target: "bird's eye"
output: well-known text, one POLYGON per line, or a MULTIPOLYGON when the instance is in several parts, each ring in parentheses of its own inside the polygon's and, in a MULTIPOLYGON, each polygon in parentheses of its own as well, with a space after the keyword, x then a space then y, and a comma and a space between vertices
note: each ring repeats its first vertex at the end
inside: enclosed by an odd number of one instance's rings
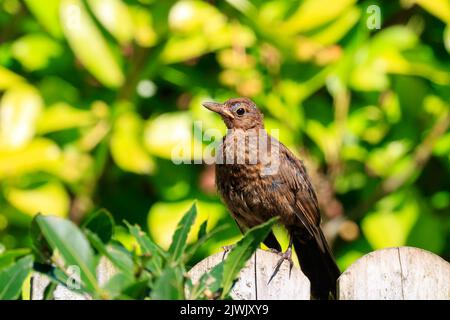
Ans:
POLYGON ((238 113, 236 114, 240 116, 244 115, 245 111, 245 109, 243 108, 238 108, 240 109, 237 109, 236 113, 238 113))

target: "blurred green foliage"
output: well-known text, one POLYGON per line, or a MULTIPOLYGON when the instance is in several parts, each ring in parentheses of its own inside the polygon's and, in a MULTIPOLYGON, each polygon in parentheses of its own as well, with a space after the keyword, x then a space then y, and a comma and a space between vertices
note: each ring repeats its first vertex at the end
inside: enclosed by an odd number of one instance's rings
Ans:
MULTIPOLYGON (((152 239, 165 249, 169 248, 176 225, 194 199, 198 199, 199 216, 188 239, 192 244, 204 220, 209 219, 208 230, 223 224, 226 230, 203 245, 191 263, 242 237, 214 191, 214 172, 210 166, 196 164, 175 165, 171 160, 174 148, 181 145, 189 147, 188 159, 199 159, 207 143, 195 141, 194 121, 202 121, 202 129, 225 129, 219 118, 201 107, 201 100, 210 99, 220 101, 237 96, 250 96, 265 112, 267 129, 280 129, 280 140, 305 160, 317 190, 324 217, 326 233, 332 241, 339 265, 344 268, 366 252, 389 246, 410 245, 430 250, 449 259, 450 197, 450 0, 361 1, 303 0, 250 1, 244 0, 209 1, 191 0, 45 0, 0 0, 0 255, 4 250, 31 246, 28 230, 31 220, 38 213, 66 218, 80 224, 99 208, 107 208, 118 222, 124 219, 149 231, 152 239), (381 28, 371 30, 370 25, 377 17, 368 7, 378 4, 381 14, 381 28)), ((131 246, 132 238, 119 222, 114 235, 126 246, 131 246)))

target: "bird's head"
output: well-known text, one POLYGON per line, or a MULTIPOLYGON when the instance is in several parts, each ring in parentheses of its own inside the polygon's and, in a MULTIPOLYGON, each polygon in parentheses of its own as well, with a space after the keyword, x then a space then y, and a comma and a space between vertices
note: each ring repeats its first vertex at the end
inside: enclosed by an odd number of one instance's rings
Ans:
POLYGON ((263 114, 258 109, 254 102, 247 98, 236 98, 227 100, 224 104, 213 102, 207 102, 203 103, 204 107, 219 114, 222 118, 228 129, 243 129, 241 130, 259 129, 264 127, 263 120, 263 114))

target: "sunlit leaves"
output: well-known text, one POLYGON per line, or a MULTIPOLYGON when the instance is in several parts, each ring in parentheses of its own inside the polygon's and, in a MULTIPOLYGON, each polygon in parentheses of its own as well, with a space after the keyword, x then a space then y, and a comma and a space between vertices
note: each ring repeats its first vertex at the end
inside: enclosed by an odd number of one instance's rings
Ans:
POLYGON ((444 22, 449 23, 450 21, 450 3, 446 0, 436 0, 432 1, 422 0, 414 0, 414 2, 415 2, 421 6, 426 10, 440 19, 444 22))
POLYGON ((134 37, 136 41, 140 46, 145 47, 149 47, 154 45, 158 41, 158 36, 153 26, 153 21, 152 16, 150 12, 144 8, 135 6, 129 8, 131 14, 133 19, 134 29, 134 37))
POLYGON ((29 189, 23 189, 10 187, 5 190, 5 197, 12 205, 21 211, 31 216, 33 216, 40 212, 44 212, 61 217, 66 217, 69 211, 70 199, 63 185, 58 181, 54 181, 29 189))
POLYGON ((409 144, 405 141, 393 141, 383 148, 376 149, 372 151, 367 161, 367 165, 371 172, 381 176, 388 176, 393 175, 396 171, 400 170, 396 167, 401 165, 402 158, 405 161, 409 159, 406 155, 409 150, 409 144))
POLYGON ((106 86, 114 88, 123 84, 124 77, 117 60, 107 42, 98 29, 92 19, 89 15, 86 8, 80 0, 62 0, 61 7, 61 21, 63 25, 63 31, 68 41, 78 58, 95 77, 106 86))
MULTIPOLYGON (((148 221, 149 230, 155 241, 163 247, 168 248, 171 241, 171 236, 175 230, 178 222, 181 218, 183 212, 187 210, 192 202, 192 200, 186 200, 186 201, 171 203, 157 203, 153 205, 149 212, 148 221)), ((219 219, 224 216, 225 213, 223 208, 220 204, 198 201, 197 205, 198 209, 198 216, 187 239, 188 243, 194 241, 200 227, 201 223, 208 219, 210 228, 214 227, 219 219)))
POLYGON ((448 52, 450 53, 450 22, 446 27, 444 33, 444 44, 447 51, 448 52))
POLYGON ((363 218, 361 225, 364 235, 374 250, 382 248, 406 245, 406 244, 438 252, 441 251, 445 241, 445 234, 444 227, 435 216, 431 214, 424 208, 422 199, 413 192, 398 192, 384 198, 377 203, 375 210, 363 218))
POLYGON ((314 33, 311 38, 321 44, 325 45, 337 43, 340 40, 348 33, 351 28, 355 26, 361 16, 361 10, 357 7, 350 7, 339 17, 328 26, 324 29, 314 33))
POLYGON ((50 32, 52 36, 57 37, 61 37, 62 33, 61 27, 59 19, 59 7, 62 0, 46 0, 44 7, 41 0, 24 0, 28 8, 33 14, 40 23, 50 32))
POLYGON ((195 139, 193 129, 193 122, 189 112, 175 112, 173 113, 166 113, 148 121, 145 127, 144 132, 145 145, 147 149, 151 154, 162 158, 174 160, 178 162, 194 159, 201 159, 202 151, 202 142, 195 139))
POLYGON ((126 112, 118 117, 115 122, 113 132, 110 143, 111 147, 111 152, 114 159, 118 166, 125 170, 141 174, 148 174, 152 172, 154 168, 154 164, 150 156, 144 148, 142 136, 144 123, 138 114, 131 112, 126 112))
MULTIPOLYGON (((206 243, 195 239, 201 226, 203 236, 209 216, 208 230, 229 218, 224 207, 214 195, 214 171, 202 165, 175 165, 183 160, 200 162, 208 138, 195 136, 196 132, 216 130, 218 141, 226 129, 221 119, 201 106, 203 100, 223 101, 236 95, 252 96, 264 112, 266 130, 279 129, 279 139, 295 153, 306 157, 313 181, 316 168, 322 177, 316 189, 320 202, 324 199, 322 184, 329 185, 350 216, 375 190, 417 193, 394 206, 387 206, 384 199, 362 213, 364 248, 353 242, 344 248, 336 241, 338 259, 342 267, 372 248, 401 243, 428 248, 440 254, 447 249, 441 226, 448 225, 445 214, 449 204, 446 179, 450 161, 450 137, 447 126, 450 74, 446 58, 450 47, 449 8, 447 1, 401 1, 382 9, 381 30, 369 30, 366 21, 368 3, 351 0, 263 1, 233 0, 218 2, 192 0, 172 1, 77 0, 40 0, 2 1, 0 60, 0 169, 2 209, 0 216, 1 252, 22 243, 21 233, 15 232, 40 210, 60 216, 67 216, 70 201, 77 213, 90 215, 99 203, 108 207, 115 215, 148 225, 150 236, 145 235, 137 226, 131 227, 131 236, 124 227, 116 226, 114 237, 89 228, 96 255, 108 255, 124 272, 130 261, 116 247, 118 240, 137 261, 130 272, 142 277, 128 290, 130 274, 121 273, 105 287, 110 288, 110 298, 146 297, 147 282, 155 284, 150 274, 165 274, 154 297, 181 297, 175 289, 183 279, 181 269, 166 271, 161 247, 169 248, 175 228, 195 196, 199 197, 198 216, 187 236, 188 256, 197 259, 241 237, 234 225, 225 223, 231 231, 206 243), (343 92, 349 95, 348 105, 342 107, 338 100, 343 92), (172 287, 164 287, 165 280, 175 281, 172 287)), ((4 257, 5 264, 11 265, 20 256, 4 257)))
POLYGON ((372 40, 362 46, 357 50, 355 58, 356 65, 351 75, 351 85, 358 90, 384 90, 390 85, 389 81, 388 74, 398 74, 417 75, 429 78, 433 81, 440 84, 450 84, 450 73, 446 70, 433 63, 434 59, 428 56, 428 63, 424 63, 420 49, 416 48, 418 41, 418 37, 413 30, 405 26, 394 26, 385 29, 375 35, 372 40), (404 51, 414 49, 416 50, 406 57, 404 51))
POLYGON ((443 156, 448 155, 450 155, 450 133, 447 133, 440 138, 435 145, 433 152, 437 155, 443 156))
POLYGON ((35 139, 26 146, 20 149, 11 151, 0 151, 0 178, 11 176, 24 174, 30 172, 42 170, 50 170, 55 163, 60 159, 61 151, 57 145, 50 140, 41 138, 39 139, 35 139))
POLYGON ((332 1, 324 0, 307 0, 300 4, 296 12, 289 17, 282 27, 285 32, 292 33, 311 30, 320 26, 339 16, 344 10, 353 4, 355 0, 332 1))
POLYGON ((251 31, 238 25, 227 24, 227 20, 225 16, 215 8, 207 3, 195 0, 184 0, 177 3, 171 8, 168 19, 169 26, 174 34, 169 40, 162 54, 163 60, 167 63, 179 62, 200 56, 208 52, 234 45, 248 46, 255 41, 251 31), (207 16, 208 19, 202 18, 207 16))
POLYGON ((28 34, 15 41, 12 47, 12 51, 13 55, 27 70, 32 71, 42 69, 48 66, 52 58, 56 58, 62 54, 62 48, 60 44, 44 34, 28 34))
POLYGON ((198 31, 213 32, 217 29, 220 29, 225 23, 224 15, 223 17, 217 9, 205 2, 196 0, 184 0, 178 2, 171 8, 168 19, 169 25, 174 31, 182 33, 192 33, 198 31), (208 16, 208 19, 203 18, 208 16))
POLYGON ((124 43, 128 43, 132 39, 133 35, 133 21, 127 6, 120 0, 88 0, 88 2, 98 20, 102 23, 107 30, 116 37, 119 42, 124 43))
POLYGON ((2 90, 10 88, 24 81, 24 79, 18 75, 11 71, 1 66, 0 67, 0 90, 2 90))
POLYGON ((43 107, 43 103, 38 91, 34 88, 28 85, 20 85, 8 90, 2 98, 0 102, 0 150, 14 150, 24 146, 32 139, 35 133, 36 123, 43 107))
POLYGON ((39 118, 37 124, 37 131, 42 134, 79 127, 83 127, 94 124, 96 119, 93 113, 89 111, 75 108, 65 103, 61 102, 62 103, 57 103, 48 107, 43 110, 42 114, 39 118))

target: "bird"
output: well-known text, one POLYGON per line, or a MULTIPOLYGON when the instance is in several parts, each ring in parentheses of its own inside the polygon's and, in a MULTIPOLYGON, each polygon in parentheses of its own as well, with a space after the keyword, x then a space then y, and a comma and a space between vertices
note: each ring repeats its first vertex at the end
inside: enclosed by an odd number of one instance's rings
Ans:
POLYGON ((265 131, 263 114, 251 99, 243 97, 230 99, 222 103, 204 101, 203 106, 220 115, 227 128, 227 132, 220 142, 216 152, 215 174, 216 186, 219 194, 242 233, 277 216, 279 221, 289 233, 289 244, 286 252, 281 252, 281 247, 272 230, 263 242, 267 247, 281 255, 277 268, 281 265, 284 260, 288 260, 292 269, 292 246, 296 252, 301 270, 310 280, 312 298, 317 299, 334 299, 336 295, 336 283, 340 272, 326 239, 321 229, 321 216, 317 197, 303 162, 294 155, 286 146, 265 131))

